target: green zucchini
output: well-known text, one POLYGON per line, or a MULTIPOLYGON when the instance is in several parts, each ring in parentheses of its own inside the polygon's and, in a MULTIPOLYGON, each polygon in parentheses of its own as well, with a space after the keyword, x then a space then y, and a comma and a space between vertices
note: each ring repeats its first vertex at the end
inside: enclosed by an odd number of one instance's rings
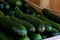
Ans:
MULTIPOLYGON (((43 15, 36 15, 36 17, 40 18, 41 20, 43 20, 46 25, 48 25, 48 26, 46 26, 46 30, 47 32, 46 32, 47 37, 52 37, 52 36, 56 36, 60 34, 59 32, 58 29, 55 29, 53 26, 55 26, 53 24, 50 24, 50 21, 46 21, 49 19, 45 18, 43 15), (50 26, 49 26, 50 25, 50 26)), ((56 24, 55 24, 56 25, 56 24)))
POLYGON ((11 9, 12 10, 8 10, 6 14, 5 12, 5 14, 10 16, 15 14, 15 11, 11 9))
POLYGON ((7 2, 13 6, 18 6, 18 7, 22 6, 22 1, 20 0, 6 0, 7 2))
POLYGON ((57 30, 59 29, 53 28, 52 27, 51 36, 55 36, 60 35, 60 32, 57 30))
POLYGON ((52 28, 52 30, 48 32, 47 32, 44 34, 48 37, 47 38, 60 35, 60 31, 59 33, 58 29, 54 28, 52 28))
POLYGON ((3 26, 1 27, 7 30, 7 32, 8 32, 15 36, 16 35, 17 36, 21 36, 19 35, 23 36, 26 36, 27 35, 27 31, 25 27, 22 25, 10 20, 8 17, 4 16, 3 17, 0 13, 1 17, 0 15, 0 26, 3 26))
POLYGON ((22 25, 12 21, 6 17, 2 18, 4 17, 0 18, 0 23, 3 27, 4 28, 8 30, 17 34, 18 35, 23 35, 21 36, 27 35, 27 31, 25 27, 22 25))
POLYGON ((53 14, 47 9, 42 9, 42 12, 44 16, 53 21, 60 24, 60 17, 57 16, 53 14))
POLYGON ((17 0, 5 0, 10 4, 15 4, 17 0))
POLYGON ((4 4, 0 2, 0 10, 3 10, 4 8, 4 4))
POLYGON ((26 13, 31 15, 34 16, 36 15, 36 11, 31 7, 28 6, 26 10, 26 13))
POLYGON ((46 39, 47 37, 48 36, 43 34, 41 35, 42 39, 46 39))
POLYGON ((38 14, 38 15, 35 16, 37 17, 43 21, 44 22, 46 27, 46 31, 51 31, 52 29, 52 25, 47 21, 43 18, 43 16, 38 14))
POLYGON ((34 25, 33 25, 30 23, 26 21, 13 16, 9 16, 11 20, 15 21, 16 22, 25 26, 28 30, 28 31, 33 32, 35 32, 36 29, 35 29, 34 25))
POLYGON ((4 32, 0 31, 0 40, 14 40, 14 39, 6 35, 4 32))
POLYGON ((18 6, 18 7, 22 6, 22 1, 21 0, 17 0, 16 2, 16 6, 18 6))
POLYGON ((18 7, 15 8, 16 12, 16 17, 23 19, 29 22, 35 26, 37 31, 37 32, 41 32, 41 28, 45 28, 45 25, 42 20, 39 19, 35 17, 28 14, 24 14, 18 7))
POLYGON ((10 9, 10 6, 8 2, 5 2, 4 5, 5 9, 10 9))
POLYGON ((42 40, 42 38, 40 34, 36 33, 32 33, 27 36, 29 36, 31 40, 42 40))
POLYGON ((49 23, 55 28, 60 31, 60 24, 54 22, 50 20, 44 16, 41 15, 38 17, 49 23))
POLYGON ((5 16, 1 10, 0 13, 0 17, 1 17, 5 16))
POLYGON ((17 40, 30 40, 30 38, 28 37, 21 37, 21 38, 17 40))

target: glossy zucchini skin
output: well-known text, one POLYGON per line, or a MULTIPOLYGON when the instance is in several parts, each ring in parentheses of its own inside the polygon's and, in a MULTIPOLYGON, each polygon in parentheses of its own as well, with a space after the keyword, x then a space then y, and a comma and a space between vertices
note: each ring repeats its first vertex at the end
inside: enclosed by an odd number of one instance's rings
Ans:
POLYGON ((40 15, 39 18, 40 18, 52 25, 53 27, 60 31, 60 24, 57 23, 50 20, 44 16, 42 15, 40 15))
POLYGON ((53 28, 51 32, 51 36, 55 36, 60 35, 60 32, 57 30, 59 29, 53 28))
POLYGON ((22 37, 19 39, 17 40, 29 40, 31 39, 27 36, 23 37, 22 37))
POLYGON ((16 17, 23 19, 29 22, 35 26, 37 31, 37 32, 41 32, 40 29, 41 27, 45 27, 45 24, 42 22, 43 21, 35 17, 28 14, 24 14, 18 7, 15 8, 16 12, 16 17))
POLYGON ((12 9, 9 10, 4 14, 7 15, 11 16, 15 14, 15 11, 12 9))
MULTIPOLYGON (((42 15, 37 15, 35 16, 39 18, 39 19, 43 20, 46 25, 46 32, 45 32, 47 37, 50 37, 55 36, 60 34, 59 30, 52 26, 55 26, 49 22, 51 22, 51 21, 46 18, 42 15)), ((55 25, 57 26, 56 23, 55 25)), ((52 23, 53 23, 54 22, 52 22, 52 23)))
POLYGON ((5 0, 10 4, 15 4, 17 0, 5 0))
POLYGON ((22 19, 20 19, 14 16, 9 16, 11 20, 12 20, 16 22, 25 26, 29 32, 35 32, 36 30, 34 26, 35 25, 33 25, 30 23, 22 19))
POLYGON ((0 12, 0 22, 1 28, 4 28, 2 29, 7 30, 5 31, 9 33, 13 36, 21 36, 19 35, 23 36, 26 36, 27 34, 27 29, 22 25, 10 20, 8 17, 4 16, 2 12, 0 12))
POLYGON ((42 12, 44 16, 53 21, 60 24, 60 17, 57 16, 53 14, 47 9, 42 9, 42 12))
POLYGON ((40 34, 38 33, 31 33, 31 34, 27 36, 29 36, 31 40, 42 40, 42 38, 40 34))
POLYGON ((46 31, 51 31, 53 27, 52 26, 47 20, 46 21, 43 15, 38 15, 40 14, 36 15, 36 17, 40 19, 45 23, 46 31))
POLYGON ((10 31, 10 32, 14 32, 18 35, 23 35, 21 36, 27 35, 27 31, 25 27, 22 25, 12 21, 6 17, 2 18, 0 18, 0 23, 3 27, 4 28, 10 31))

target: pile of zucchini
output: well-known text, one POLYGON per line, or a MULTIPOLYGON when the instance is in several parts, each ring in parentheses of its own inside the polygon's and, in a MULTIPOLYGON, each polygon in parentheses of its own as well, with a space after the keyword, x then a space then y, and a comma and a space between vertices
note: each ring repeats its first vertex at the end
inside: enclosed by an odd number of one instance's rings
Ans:
POLYGON ((54 36, 60 35, 60 24, 59 23, 60 23, 60 20, 59 19, 60 19, 60 17, 58 17, 58 16, 51 14, 51 12, 49 12, 49 10, 46 9, 42 9, 42 14, 39 13, 39 12, 36 11, 35 9, 29 6, 28 5, 24 0, 4 0, 2 1, 2 0, 0 1, 0 40, 42 40, 46 38, 53 37, 54 36), (43 15, 42 15, 43 14, 43 15))

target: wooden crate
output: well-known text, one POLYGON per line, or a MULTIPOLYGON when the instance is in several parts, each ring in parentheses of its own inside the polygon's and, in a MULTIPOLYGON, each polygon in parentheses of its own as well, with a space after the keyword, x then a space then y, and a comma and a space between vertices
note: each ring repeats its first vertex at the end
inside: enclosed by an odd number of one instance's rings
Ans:
POLYGON ((49 1, 45 0, 46 1, 42 0, 26 0, 27 3, 34 8, 39 12, 41 12, 41 9, 45 8, 49 10, 54 14, 60 17, 60 4, 59 6, 60 0, 47 0, 49 1))
POLYGON ((60 17, 60 0, 50 0, 50 2, 49 6, 51 11, 55 14, 60 17))
POLYGON ((40 2, 40 0, 28 0, 37 5, 41 5, 39 4, 40 2))

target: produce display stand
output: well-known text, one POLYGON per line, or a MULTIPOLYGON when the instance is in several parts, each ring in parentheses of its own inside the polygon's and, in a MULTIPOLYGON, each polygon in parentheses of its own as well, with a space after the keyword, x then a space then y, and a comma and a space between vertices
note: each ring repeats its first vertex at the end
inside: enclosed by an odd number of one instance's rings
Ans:
MULTIPOLYGON (((29 6, 34 7, 32 8, 37 9, 35 10, 41 13, 41 9, 44 9, 40 7, 40 6, 33 3, 31 1, 25 0, 29 6)), ((52 37, 45 39, 42 40, 60 40, 60 35, 52 37)), ((54 12, 51 8, 50 10, 52 10, 54 12)), ((58 14, 57 16, 59 16, 58 14)))

